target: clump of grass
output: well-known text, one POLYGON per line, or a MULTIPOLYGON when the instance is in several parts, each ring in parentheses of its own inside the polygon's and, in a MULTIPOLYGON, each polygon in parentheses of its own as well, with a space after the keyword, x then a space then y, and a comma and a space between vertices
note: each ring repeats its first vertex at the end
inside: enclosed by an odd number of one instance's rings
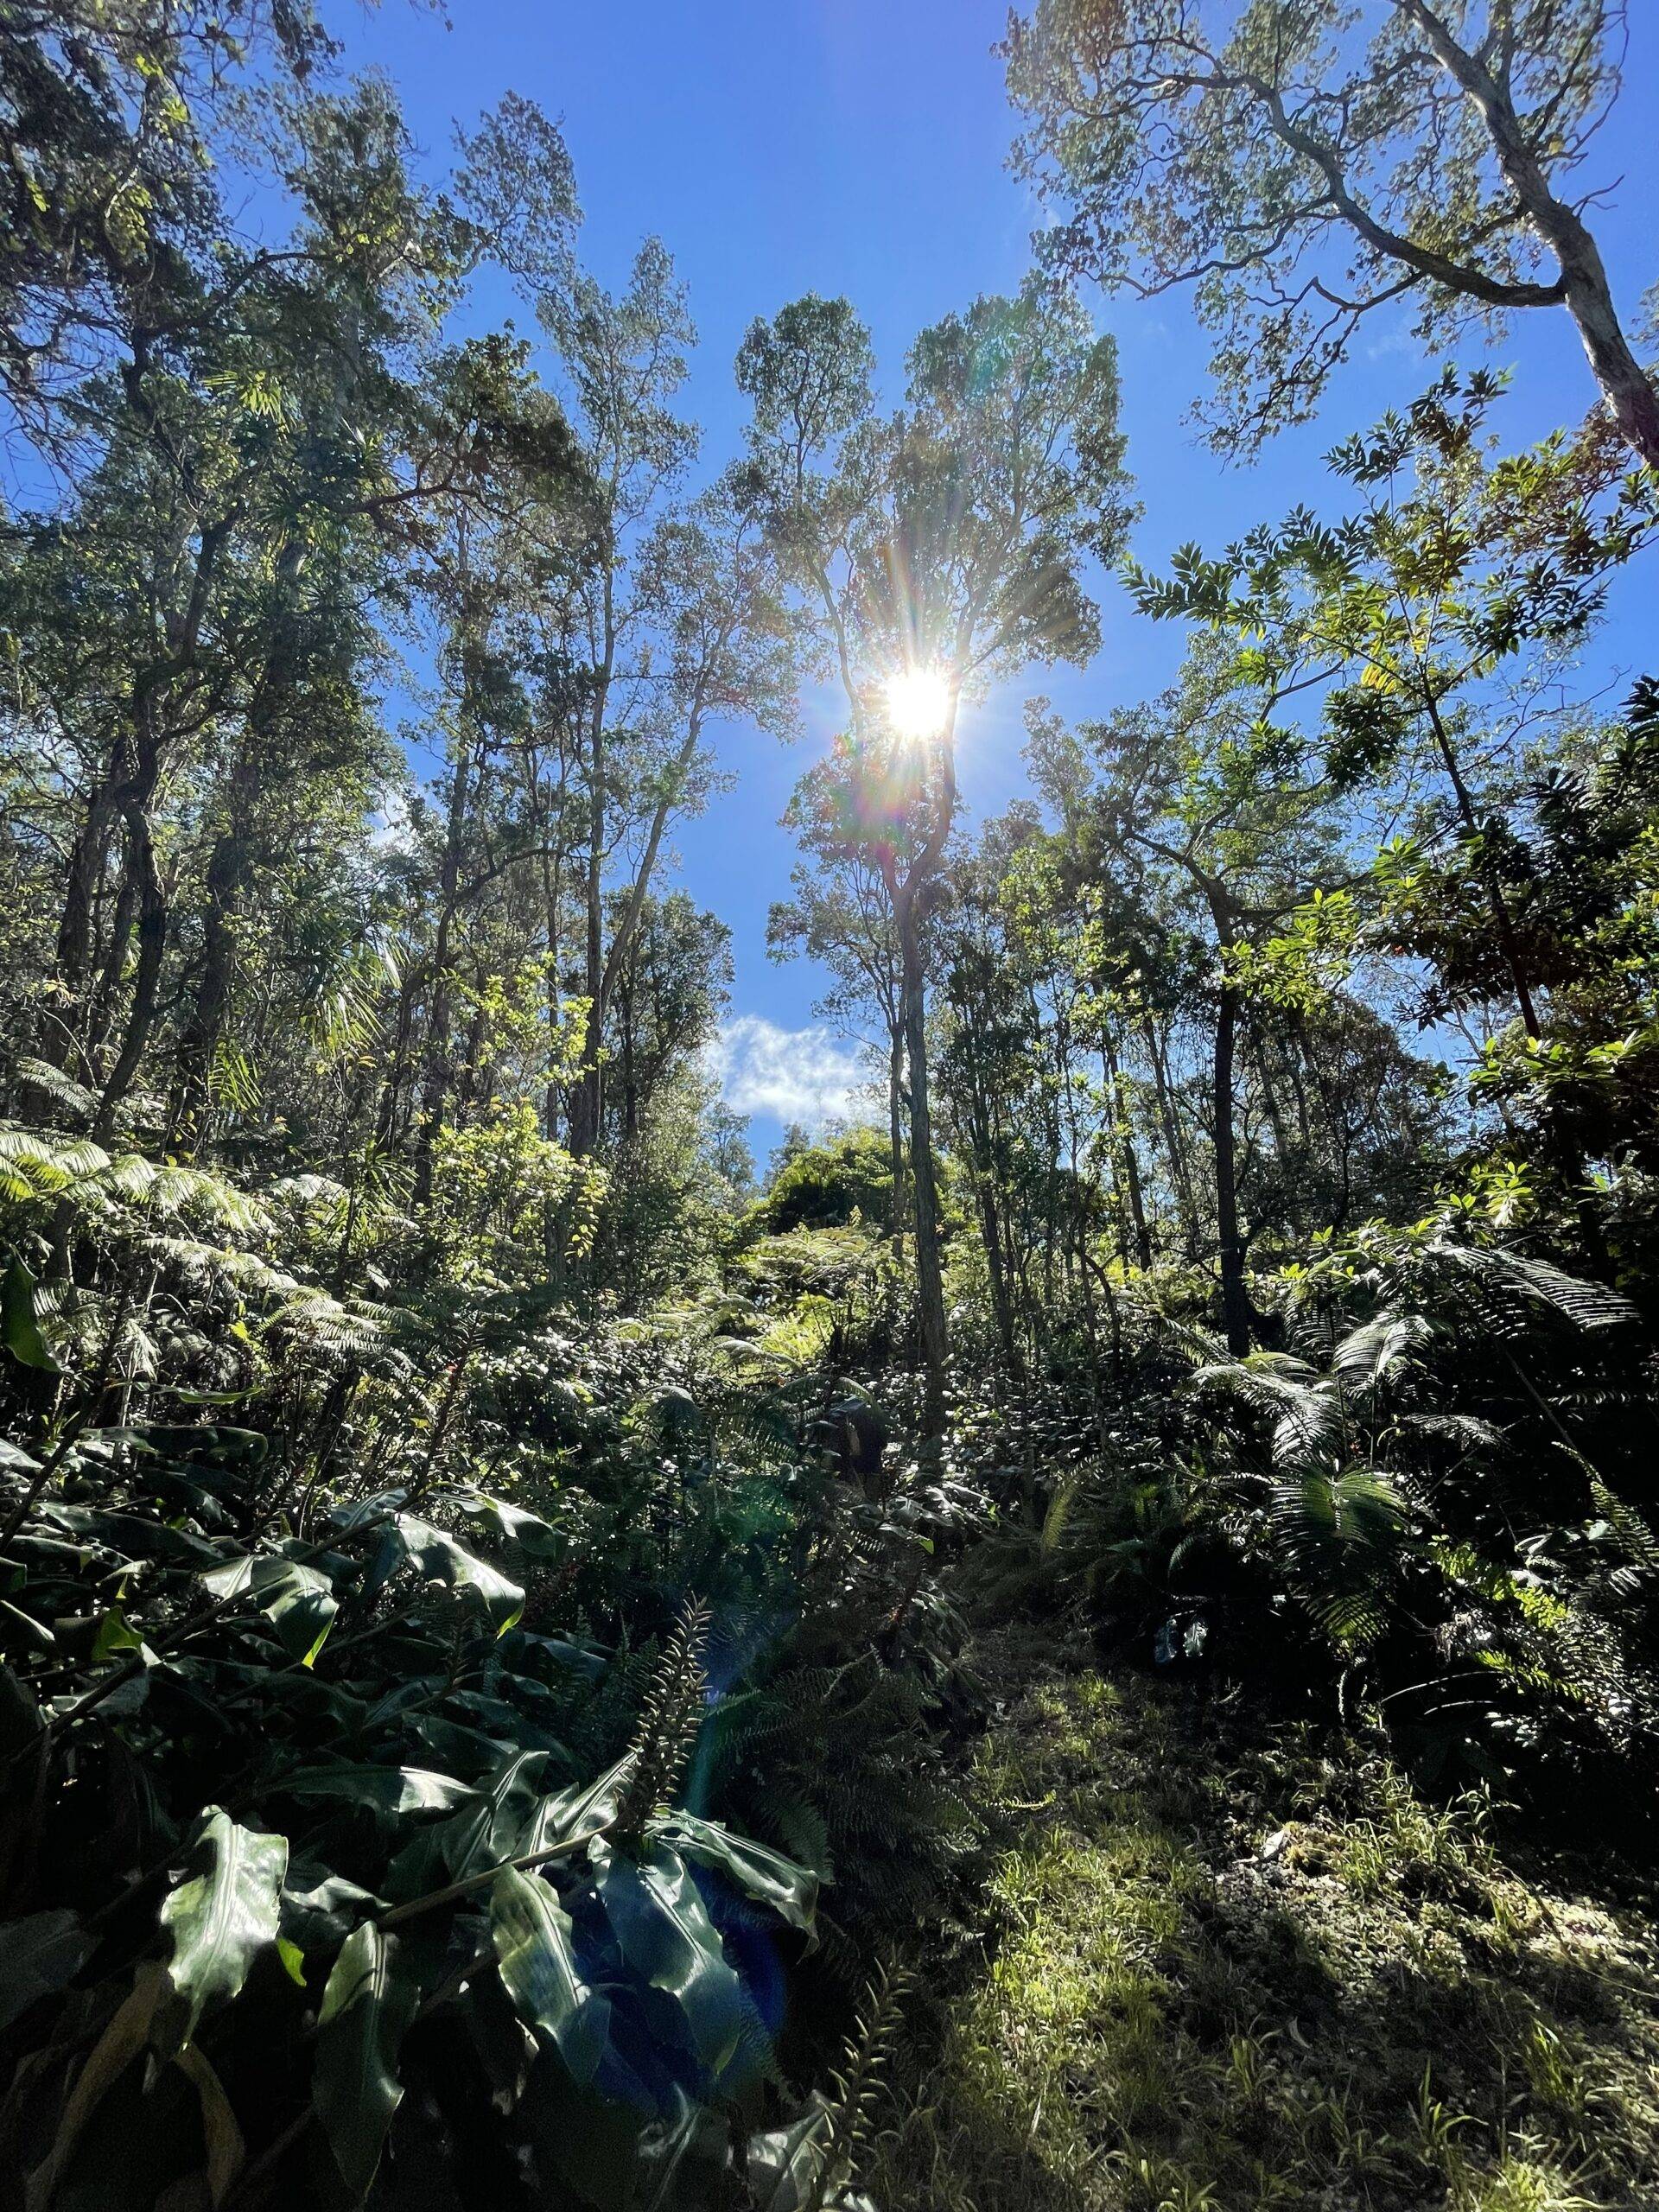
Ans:
POLYGON ((1000 1808, 1003 1841, 985 1887, 985 1937, 947 1993, 934 1992, 932 2040, 903 2081, 869 2177, 878 2200, 907 2212, 1564 2212, 1659 2200, 1659 2114, 1647 2011, 1659 2005, 1659 1962, 1631 1936, 1615 1978, 1572 1955, 1559 1917, 1504 1865, 1484 1801, 1429 1807, 1384 1760, 1263 1723, 1173 1686, 1085 1675, 1044 1683, 982 1747, 976 1789, 1000 1808))

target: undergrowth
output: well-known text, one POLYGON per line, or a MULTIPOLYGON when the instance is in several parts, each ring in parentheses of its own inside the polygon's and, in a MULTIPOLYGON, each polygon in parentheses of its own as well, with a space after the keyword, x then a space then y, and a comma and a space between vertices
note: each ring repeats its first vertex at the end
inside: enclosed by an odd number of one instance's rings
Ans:
POLYGON ((1567 1871, 1522 1871, 1498 1840, 1491 1807, 1475 1796, 1440 1809, 1422 1803, 1378 1747, 1265 1720, 1226 1694, 1152 1679, 1046 1674, 1013 1701, 977 1754, 977 1791, 1001 1826, 981 1930, 964 1937, 947 1977, 935 1979, 870 2176, 878 2199, 912 2212, 1238 2212, 1269 2207, 1358 2212, 1419 2205, 1458 2212, 1560 2212, 1650 2204, 1659 2189, 1659 1964, 1643 1898, 1579 1896, 1567 1871))

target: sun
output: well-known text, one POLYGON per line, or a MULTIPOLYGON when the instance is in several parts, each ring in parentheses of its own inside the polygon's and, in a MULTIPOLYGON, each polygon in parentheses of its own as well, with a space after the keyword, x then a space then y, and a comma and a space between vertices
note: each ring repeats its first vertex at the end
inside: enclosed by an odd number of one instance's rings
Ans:
POLYGON ((934 669, 910 668, 895 672, 887 681, 886 690, 887 714, 896 734, 906 742, 920 742, 938 735, 948 721, 951 701, 950 688, 944 676, 934 669))

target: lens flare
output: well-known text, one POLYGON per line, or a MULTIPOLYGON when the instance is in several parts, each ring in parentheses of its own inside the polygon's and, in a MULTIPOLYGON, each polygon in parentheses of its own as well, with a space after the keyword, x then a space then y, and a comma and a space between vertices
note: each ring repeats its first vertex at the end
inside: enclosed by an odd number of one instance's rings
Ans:
POLYGON ((935 670, 912 668, 895 672, 888 680, 886 689, 888 717, 898 737, 908 742, 922 742, 938 734, 948 721, 951 702, 950 689, 945 677, 935 670))

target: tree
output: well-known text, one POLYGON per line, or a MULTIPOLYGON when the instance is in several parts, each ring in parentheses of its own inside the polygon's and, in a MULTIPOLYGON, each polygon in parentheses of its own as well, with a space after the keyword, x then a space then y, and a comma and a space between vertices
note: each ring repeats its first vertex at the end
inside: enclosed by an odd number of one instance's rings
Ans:
MULTIPOLYGON (((1178 683, 1154 707, 1123 709, 1077 734, 1102 772, 1088 808, 1103 861, 1162 875, 1183 905, 1195 906, 1210 938, 1208 990, 1211 999, 1210 1099, 1221 1305, 1228 1345, 1237 1354, 1249 1350, 1254 1323, 1246 1271, 1247 1239, 1240 1213, 1236 1073, 1246 981, 1240 963, 1252 931, 1282 918, 1303 903, 1324 871, 1339 880, 1345 873, 1322 816, 1319 766, 1295 732, 1274 725, 1226 654, 1200 643, 1178 683)), ((1069 769, 1067 733, 1040 712, 1032 717, 1032 760, 1039 785, 1053 785, 1069 769)))
POLYGON ((1563 440, 1507 461, 1491 461, 1484 425, 1500 387, 1482 372, 1462 382, 1450 371, 1412 408, 1340 444, 1328 458, 1333 474, 1361 493, 1363 507, 1333 527, 1299 506, 1280 528, 1255 531, 1214 562, 1182 547, 1166 582, 1131 573, 1138 603, 1154 616, 1201 620, 1237 644, 1241 670, 1262 688, 1268 714, 1317 702, 1327 773, 1338 791, 1388 784, 1402 804, 1431 805, 1442 794, 1456 834, 1485 879, 1491 924, 1522 1026, 1535 1039, 1541 1029, 1533 983, 1503 884, 1484 780, 1498 798, 1526 737, 1548 712, 1536 695, 1554 679, 1554 657, 1594 622, 1610 573, 1632 556, 1656 525, 1650 480, 1639 474, 1607 486, 1563 440))
POLYGON ((884 882, 899 950, 910 1125, 918 1282, 928 1426, 936 1435, 943 1424, 946 1338, 938 1198, 928 1091, 925 931, 957 812, 955 729, 963 696, 1037 659, 1087 658, 1097 632, 1080 573, 1084 548, 1114 555, 1128 526, 1114 350, 1067 295, 1033 278, 1014 299, 986 297, 920 334, 909 356, 906 406, 887 422, 874 418, 868 339, 846 302, 806 298, 751 328, 738 359, 739 384, 751 397, 754 485, 807 620, 842 687, 851 725, 844 809, 848 846, 867 852, 884 882), (919 681, 934 704, 913 724, 894 711, 894 685, 919 681))
POLYGON ((1055 267, 1152 295, 1192 283, 1201 321, 1216 334, 1210 432, 1221 450, 1248 453, 1279 427, 1308 417, 1364 317, 1402 301, 1414 305, 1425 343, 1528 308, 1564 308, 1573 317, 1618 437, 1646 466, 1659 466, 1659 391, 1622 327, 1577 178, 1619 86, 1623 0, 1039 0, 1030 19, 1012 23, 1007 49, 1011 92, 1030 118, 1019 164, 1070 213, 1044 242, 1055 267))
POLYGON ((203 251, 219 236, 221 217, 212 157, 226 106, 301 84, 333 51, 313 10, 302 1, 270 9, 257 0, 209 6, 193 0, 141 0, 114 11, 95 0, 56 0, 54 5, 8 9, 0 27, 0 388, 16 426, 51 459, 67 460, 80 431, 72 404, 90 375, 120 362, 124 334, 136 318, 156 336, 178 328, 203 251))
POLYGON ((792 900, 773 904, 767 922, 767 952, 778 960, 802 953, 830 968, 835 984, 814 1010, 858 1034, 873 1014, 887 1043, 889 1155, 892 1183, 888 1225, 895 1255, 901 1254, 905 1218, 905 1143, 906 1122, 904 1015, 901 963, 891 906, 879 866, 870 851, 847 840, 843 800, 849 771, 839 747, 801 779, 784 818, 810 860, 791 872, 792 900))
POLYGON ((788 729, 793 675, 759 523, 728 482, 691 503, 680 498, 698 433, 671 412, 695 337, 685 296, 664 247, 652 238, 638 252, 626 290, 613 298, 588 276, 543 301, 543 318, 559 354, 592 487, 587 555, 553 609, 550 645, 575 679, 566 688, 587 816, 582 887, 583 922, 582 989, 588 1007, 580 1078, 571 1104, 571 1135, 579 1154, 596 1143, 603 1115, 601 1037, 671 820, 702 804, 711 785, 706 741, 719 717, 750 716, 771 729, 788 729), (606 869, 625 853, 631 886, 607 931, 606 869))

